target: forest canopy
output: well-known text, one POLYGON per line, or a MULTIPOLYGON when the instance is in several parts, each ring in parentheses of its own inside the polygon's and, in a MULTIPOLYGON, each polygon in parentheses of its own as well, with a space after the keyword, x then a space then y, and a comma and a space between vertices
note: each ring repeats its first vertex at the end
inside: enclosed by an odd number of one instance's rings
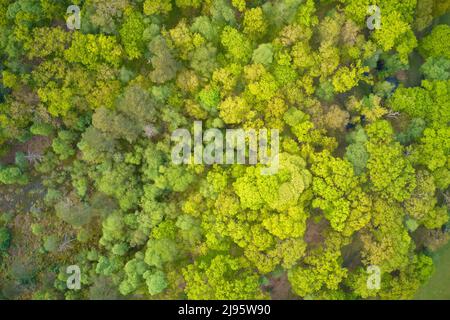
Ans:
POLYGON ((411 299, 433 273, 433 253, 449 241, 450 169, 450 1, 444 0, 61 0, 0 0, 0 299, 411 299), (171 158, 173 131, 184 128, 192 134, 195 121, 201 121, 205 130, 249 129, 279 131, 279 170, 273 175, 264 175, 260 164, 174 164, 171 158), (67 267, 75 265, 82 271, 80 290, 69 289, 67 267), (381 19, 376 29, 367 26, 368 6, 377 4, 381 19), (79 28, 69 28, 70 4, 80 7, 79 28), (379 287, 368 287, 369 270, 375 266, 380 272, 379 287))

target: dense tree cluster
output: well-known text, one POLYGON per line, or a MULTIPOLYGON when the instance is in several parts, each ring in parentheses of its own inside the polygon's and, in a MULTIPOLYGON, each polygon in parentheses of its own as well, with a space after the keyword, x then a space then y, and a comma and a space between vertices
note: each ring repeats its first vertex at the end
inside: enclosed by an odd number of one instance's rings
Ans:
POLYGON ((164 299, 278 299, 274 285, 281 282, 293 296, 309 299, 409 299, 434 271, 430 252, 448 240, 450 191, 450 25, 433 23, 450 9, 448 0, 376 0, 381 12, 381 28, 370 31, 366 25, 368 0, 144 0, 73 0, 81 9, 81 30, 66 29, 66 9, 73 1, 33 0, 0 0, 0 193, 4 194, 0 208, 0 297, 46 299, 104 299, 127 298, 164 299), (172 132, 182 127, 192 131, 194 121, 203 121, 204 128, 278 129, 280 133, 279 171, 273 175, 262 174, 263 165, 176 165, 171 161, 172 132), (82 272, 81 290, 68 290, 66 266, 78 265, 82 272), (367 288, 367 267, 375 265, 381 269, 381 288, 367 288))

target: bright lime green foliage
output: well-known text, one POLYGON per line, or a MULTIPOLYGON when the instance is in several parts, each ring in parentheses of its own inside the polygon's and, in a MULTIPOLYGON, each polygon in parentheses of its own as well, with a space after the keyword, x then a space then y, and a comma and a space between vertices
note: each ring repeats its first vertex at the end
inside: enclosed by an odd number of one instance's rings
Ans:
POLYGON ((303 268, 299 266, 290 270, 288 274, 289 280, 295 293, 302 297, 314 297, 315 294, 321 290, 338 290, 340 282, 346 278, 348 272, 347 269, 341 267, 340 261, 341 259, 339 253, 332 250, 317 250, 305 259, 306 268, 303 268))
POLYGON ((11 242, 11 236, 10 232, 7 228, 3 227, 0 227, 0 252, 6 251, 9 247, 11 242))
POLYGON ((24 174, 22 172, 18 167, 13 166, 9 166, 4 168, 0 168, 0 183, 5 184, 16 184, 16 183, 24 185, 28 183, 28 177, 24 174))
POLYGON ((399 88, 394 94, 390 100, 390 104, 394 110, 404 112, 413 117, 419 117, 429 121, 443 124, 448 122, 450 119, 450 80, 442 81, 434 81, 424 80, 421 87, 405 88, 399 88))
POLYGON ((146 15, 161 14, 165 14, 169 13, 172 9, 172 1, 170 0, 156 0, 158 1, 152 0, 145 0, 143 10, 146 15))
POLYGON ((264 36, 267 30, 267 24, 264 18, 265 18, 262 9, 259 7, 253 8, 245 11, 244 15, 243 26, 243 30, 245 34, 252 38, 260 38, 264 36))
POLYGON ((436 80, 450 80, 450 60, 442 57, 431 57, 422 65, 421 69, 427 79, 436 80))
POLYGON ((197 300, 202 299, 260 299, 264 297, 259 288, 258 277, 243 265, 239 259, 224 255, 219 255, 211 259, 204 259, 192 265, 188 265, 182 272, 186 281, 186 292, 189 299, 197 300))
POLYGON ((295 205, 303 191, 305 191, 311 182, 311 175, 305 167, 305 161, 299 157, 286 154, 280 154, 280 167, 277 175, 261 175, 259 168, 248 168, 245 175, 237 179, 234 185, 237 194, 240 198, 243 208, 249 208, 255 210, 260 208, 263 204, 272 209, 281 211, 295 205))
POLYGON ((179 7, 181 8, 190 7, 196 8, 200 6, 201 2, 201 0, 175 0, 175 4, 179 7))
POLYGON ((450 36, 450 26, 446 25, 437 25, 429 35, 424 38, 420 44, 420 52, 426 57, 442 57, 450 59, 450 45, 448 39, 450 36))
POLYGON ((238 97, 229 97, 225 100, 219 105, 220 115, 224 122, 230 124, 241 123, 245 118, 248 114, 249 110, 249 107, 246 101, 242 97, 236 96, 238 97))
POLYGON ((147 244, 148 247, 145 254, 145 261, 148 265, 157 267, 161 268, 163 265, 165 263, 174 261, 177 255, 177 251, 176 244, 172 240, 168 239, 161 239, 159 240, 149 241, 147 244))
POLYGON ((392 129, 389 123, 385 121, 378 121, 371 125, 367 130, 369 138, 367 145, 367 149, 369 154, 369 159, 367 163, 367 167, 373 190, 388 198, 392 198, 398 201, 402 201, 409 198, 416 185, 414 173, 414 169, 411 165, 410 162, 402 157, 403 149, 399 143, 392 140, 392 129))
POLYGON ((344 160, 333 158, 325 152, 315 157, 315 163, 312 169, 314 175, 313 182, 313 191, 317 196, 312 203, 313 207, 321 208, 334 229, 348 236, 365 226, 368 222, 370 218, 371 203, 370 199, 361 189, 358 185, 358 178, 354 176, 350 163, 344 160))
POLYGON ((0 299, 137 299, 141 300, 230 299, 410 299, 432 275, 435 253, 450 240, 449 198, 450 174, 450 61, 448 16, 450 7, 448 0, 257 0, 74 0, 81 10, 81 29, 69 30, 64 22, 68 2, 49 0, 0 0, 0 299), (233 144, 230 128, 244 133, 244 144, 233 162, 226 150, 213 150, 212 132, 216 148, 233 144), (82 271, 80 291, 67 289, 67 265, 78 265, 82 271), (376 13, 368 11, 372 4, 380 9, 380 28, 371 30, 369 23, 376 13), (371 270, 380 270, 380 289, 367 287, 371 270), (198 163, 202 151, 228 163, 198 163), (204 135, 199 139, 198 121, 204 135), (184 161, 174 161, 183 153, 184 161))
POLYGON ((224 29, 221 35, 221 43, 229 54, 230 54, 232 58, 239 62, 246 62, 250 57, 252 50, 249 40, 239 33, 239 31, 234 28, 228 26, 224 28, 224 29))
POLYGON ((94 35, 90 34, 86 35, 80 33, 76 33, 70 47, 65 52, 66 59, 70 62, 78 62, 91 68, 95 68, 98 63, 105 62, 117 67, 120 63, 122 55, 122 51, 120 46, 115 37, 102 35, 94 35))

